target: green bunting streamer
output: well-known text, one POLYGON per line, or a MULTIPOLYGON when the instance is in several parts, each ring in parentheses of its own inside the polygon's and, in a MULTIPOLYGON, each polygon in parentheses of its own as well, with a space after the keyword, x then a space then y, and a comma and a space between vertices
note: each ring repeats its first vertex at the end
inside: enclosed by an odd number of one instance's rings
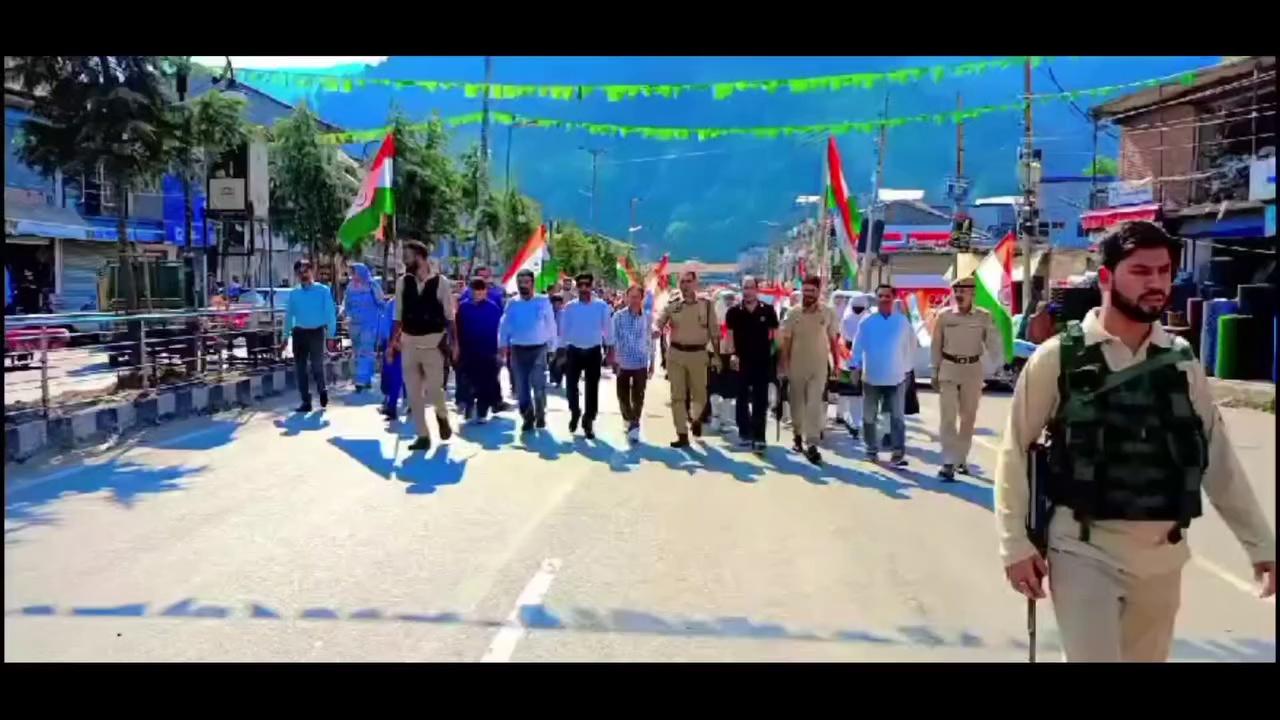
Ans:
MULTIPOLYGON (((495 124, 532 126, 583 131, 596 136, 635 137, 661 141, 710 140, 726 137, 749 137, 767 139, 813 134, 843 135, 852 133, 871 134, 882 127, 895 128, 911 124, 932 123, 936 125, 961 123, 995 113, 1023 111, 1027 98, 1033 101, 1101 97, 1138 87, 1156 87, 1175 82, 1185 87, 1194 84, 1197 75, 1194 71, 1176 75, 1073 91, 1025 96, 1019 102, 969 108, 962 111, 920 114, 863 121, 784 126, 746 127, 674 127, 636 126, 541 118, 527 118, 500 111, 490 111, 489 117, 495 124)), ((547 86, 535 92, 541 96, 543 92, 584 96, 596 91, 604 92, 611 101, 651 93, 651 86, 629 85, 625 86, 547 86)), ((340 144, 363 143, 381 139, 388 131, 387 127, 321 136, 329 143, 340 144)), ((483 122, 483 112, 473 112, 448 118, 443 121, 452 128, 483 122)), ((814 90, 813 83, 828 81, 810 78, 782 81, 770 91, 775 92, 785 81, 795 93, 795 85, 805 86, 801 93, 814 90)), ((999 61, 983 61, 954 67, 970 73, 984 72, 999 61)), ((917 78, 906 70, 895 78, 888 78, 889 82, 914 82, 917 78)), ((482 93, 484 84, 465 84, 464 91, 482 93)), ((718 88, 717 93, 738 92, 737 83, 728 83, 734 88, 718 88)), ((872 82, 867 76, 859 79, 845 79, 840 82, 872 82)), ((428 123, 409 126, 414 129, 426 129, 428 123)))
MULTIPOLYGON (((911 68, 885 72, 867 72, 800 78, 737 81, 710 83, 576 85, 542 85, 374 78, 324 75, 273 70, 236 69, 237 77, 247 82, 306 88, 319 87, 327 92, 346 93, 369 86, 389 87, 395 90, 414 88, 428 92, 462 90, 468 98, 481 98, 487 90, 491 99, 510 100, 531 97, 565 101, 584 99, 599 91, 611 103, 643 97, 677 98, 686 93, 709 91, 715 100, 725 100, 738 93, 758 91, 774 94, 783 89, 796 94, 825 91, 872 90, 884 83, 903 85, 921 82, 926 76, 936 83, 946 78, 962 78, 980 75, 989 71, 1009 69, 1029 60, 1037 66, 1046 58, 1036 56, 1020 56, 947 65, 911 68)), ((223 69, 210 67, 211 71, 219 72, 223 69)))

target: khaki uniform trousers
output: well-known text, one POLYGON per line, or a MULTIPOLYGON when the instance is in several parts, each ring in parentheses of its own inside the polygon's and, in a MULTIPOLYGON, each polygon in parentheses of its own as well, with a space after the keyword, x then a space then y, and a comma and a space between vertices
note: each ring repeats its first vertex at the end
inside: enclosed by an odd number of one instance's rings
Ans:
POLYGON ((1175 621, 1180 602, 1181 568, 1155 575, 1141 577, 1125 571, 1113 563, 1051 547, 1049 557, 1051 595, 1065 658, 1069 662, 1162 662, 1168 660, 1174 633, 1175 621))
POLYGON ((687 435, 689 431, 689 415, 695 418, 701 418, 707 403, 707 385, 709 361, 708 354, 705 350, 691 351, 680 350, 673 347, 668 350, 668 374, 670 382, 671 404, 675 428, 677 435, 687 435), (691 400, 687 411, 683 400, 687 394, 691 400))
POLYGON ((821 432, 825 429, 827 404, 823 398, 829 374, 824 370, 793 370, 789 377, 789 402, 791 406, 791 416, 794 435, 800 437, 809 445, 817 445, 821 432))
POLYGON ((443 334, 435 333, 423 336, 401 335, 401 350, 403 354, 403 375, 416 433, 420 437, 429 437, 425 409, 428 404, 434 406, 437 417, 447 417, 444 389, 444 358, 440 347, 443 334))
MULTIPOLYGON (((984 385, 982 366, 978 364, 971 369, 962 367, 944 368, 939 382, 941 426, 940 435, 945 464, 955 465, 965 463, 971 447, 975 426, 976 416, 984 385)), ((951 364, 944 360, 944 366, 951 364)))

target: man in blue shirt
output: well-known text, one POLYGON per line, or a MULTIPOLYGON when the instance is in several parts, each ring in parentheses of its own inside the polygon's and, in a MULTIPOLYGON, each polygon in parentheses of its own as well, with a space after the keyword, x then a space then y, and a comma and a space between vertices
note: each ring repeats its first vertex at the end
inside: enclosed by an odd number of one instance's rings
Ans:
MULTIPOLYGON (((327 407, 328 397, 324 371, 326 339, 336 337, 337 312, 330 289, 325 284, 314 282, 310 261, 303 259, 295 262, 294 269, 300 284, 288 294, 284 330, 285 337, 292 340, 298 386, 302 402, 295 412, 310 413, 312 409, 308 370, 315 379, 321 407, 327 407)), ((288 344, 288 339, 279 347, 282 354, 288 344)))
POLYGON ((908 374, 912 370, 915 336, 910 322, 904 314, 893 312, 895 289, 886 283, 877 288, 877 312, 867 315, 860 321, 850 360, 850 368, 863 371, 863 436, 868 459, 877 463, 880 438, 877 429, 877 421, 882 408, 890 413, 891 465, 905 468, 905 399, 908 374))
POLYGON ((501 400, 499 382, 498 329, 503 311, 487 296, 485 279, 478 276, 473 278, 465 301, 459 303, 456 320, 459 348, 457 369, 459 385, 465 388, 459 399, 460 408, 465 418, 484 423, 490 411, 496 411, 501 400))
POLYGON ((547 296, 534 294, 534 273, 526 268, 517 274, 518 296, 507 305, 499 324, 499 345, 505 356, 517 394, 519 409, 524 421, 521 429, 522 433, 545 428, 546 388, 546 358, 548 351, 553 351, 557 345, 557 334, 554 313, 547 296))
POLYGON ((644 292, 639 286, 632 285, 626 293, 627 304, 612 315, 611 327, 613 348, 609 358, 616 377, 616 389, 620 410, 627 427, 628 440, 633 444, 640 440, 640 419, 642 415, 646 386, 654 371, 653 362, 652 318, 650 309, 645 307, 644 292))
POLYGON ((574 433, 581 418, 585 438, 594 439, 593 425, 598 411, 598 387, 605 354, 611 344, 611 309, 607 302, 595 296, 592 291, 594 279, 590 273, 581 273, 576 278, 578 296, 566 305, 560 317, 559 344, 566 352, 567 397, 571 415, 569 426, 570 434, 574 433), (584 374, 586 378, 586 402, 585 413, 580 409, 578 387, 579 381, 584 374))

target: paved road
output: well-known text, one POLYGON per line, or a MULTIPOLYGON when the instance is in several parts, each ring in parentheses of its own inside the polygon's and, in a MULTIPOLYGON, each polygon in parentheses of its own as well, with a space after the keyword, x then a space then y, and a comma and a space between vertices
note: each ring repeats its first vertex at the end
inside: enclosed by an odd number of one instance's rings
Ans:
MULTIPOLYGON (((833 430, 822 471, 777 447, 762 461, 712 437, 688 454, 665 448, 672 435, 661 378, 650 393, 645 446, 627 454, 609 381, 603 387, 599 441, 568 438, 565 400, 553 396, 548 433, 520 442, 510 418, 472 428, 425 456, 405 453, 410 433, 388 434, 371 399, 339 394, 324 416, 291 417, 288 404, 158 428, 123 447, 8 473, 5 539, 5 660, 512 661, 639 660, 1023 661, 1025 657, 1023 603, 1005 587, 996 551, 988 482, 936 482, 936 396, 922 392, 922 414, 910 423, 912 469, 894 473, 854 460, 851 440, 833 430)), ((1243 553, 1213 514, 1194 528, 1197 561, 1187 569, 1176 657, 1190 660, 1275 661, 1275 605, 1254 598, 1243 553)), ((1274 416, 1234 409, 1227 414, 1241 454, 1265 507, 1275 510, 1274 416)), ((985 398, 976 460, 989 471, 1008 398, 985 398)), ((1042 657, 1057 657, 1051 611, 1041 612, 1042 657)))

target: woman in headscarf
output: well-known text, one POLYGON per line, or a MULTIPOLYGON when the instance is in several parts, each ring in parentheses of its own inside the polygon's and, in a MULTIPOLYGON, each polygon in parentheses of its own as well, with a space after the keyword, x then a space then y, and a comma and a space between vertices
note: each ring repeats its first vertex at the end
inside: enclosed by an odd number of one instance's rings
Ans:
POLYGON ((381 382, 381 390, 385 398, 380 412, 389 419, 398 418, 398 403, 404 392, 401 358, 401 354, 397 353, 393 356, 387 351, 389 346, 392 333, 396 300, 394 293, 395 280, 389 278, 387 292, 391 297, 383 306, 378 329, 378 351, 382 353, 381 382))
POLYGON ((356 390, 361 391, 371 388, 375 370, 379 320, 385 303, 381 289, 375 286, 370 269, 362 263, 354 263, 351 267, 352 275, 343 299, 342 314, 348 319, 348 331, 351 338, 355 359, 354 378, 356 390))

